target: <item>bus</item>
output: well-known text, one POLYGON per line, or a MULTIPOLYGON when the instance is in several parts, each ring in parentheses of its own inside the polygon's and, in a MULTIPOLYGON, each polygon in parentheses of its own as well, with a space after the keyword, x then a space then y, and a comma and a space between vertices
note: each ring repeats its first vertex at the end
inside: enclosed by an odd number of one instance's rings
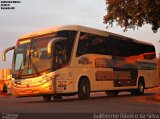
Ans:
POLYGON ((118 95, 119 92, 124 91, 129 91, 133 95, 141 95, 144 93, 144 89, 156 87, 158 86, 158 70, 155 49, 154 45, 116 34, 105 31, 100 30, 78 25, 66 25, 64 26, 56 26, 48 29, 35 32, 21 36, 17 41, 16 45, 8 48, 3 51, 2 59, 5 61, 6 59, 6 53, 11 50, 14 50, 12 65, 12 92, 13 96, 18 97, 38 96, 42 96, 44 101, 50 101, 52 97, 55 99, 62 99, 62 96, 70 96, 78 94, 79 99, 85 99, 89 98, 91 92, 99 92, 103 91, 107 94, 118 95))

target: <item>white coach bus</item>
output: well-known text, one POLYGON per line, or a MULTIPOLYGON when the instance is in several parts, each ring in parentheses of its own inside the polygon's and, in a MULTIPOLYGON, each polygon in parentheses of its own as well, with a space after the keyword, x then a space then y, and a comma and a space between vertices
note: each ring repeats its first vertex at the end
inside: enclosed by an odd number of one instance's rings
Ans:
POLYGON ((65 26, 61 26, 55 27, 49 29, 27 34, 19 38, 15 46, 6 49, 3 53, 2 57, 5 62, 6 57, 6 53, 10 50, 14 50, 13 60, 12 67, 12 76, 13 80, 12 87, 12 94, 17 97, 38 96, 43 96, 43 101, 50 101, 52 96, 55 99, 60 99, 64 96, 68 96, 78 94, 79 99, 84 99, 89 98, 91 92, 98 92, 103 91, 117 95, 121 91, 129 91, 135 95, 140 95, 144 93, 144 89, 150 88, 158 86, 158 70, 155 49, 154 45, 112 33, 95 29, 77 25, 69 25, 65 26))

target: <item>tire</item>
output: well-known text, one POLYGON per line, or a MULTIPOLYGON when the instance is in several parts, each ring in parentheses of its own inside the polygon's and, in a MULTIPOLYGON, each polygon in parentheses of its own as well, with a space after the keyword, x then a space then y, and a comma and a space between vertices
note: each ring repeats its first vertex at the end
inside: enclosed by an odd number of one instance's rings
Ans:
POLYGON ((51 95, 44 95, 43 97, 43 101, 46 102, 52 101, 51 100, 51 95))
POLYGON ((143 80, 139 80, 138 84, 138 88, 136 92, 137 92, 137 95, 143 95, 144 94, 144 90, 145 86, 144 85, 144 81, 143 80))
POLYGON ((143 95, 144 93, 145 86, 144 81, 145 80, 140 79, 138 83, 138 88, 134 90, 131 91, 131 95, 143 95))
POLYGON ((79 99, 86 99, 90 97, 90 85, 88 79, 84 78, 85 79, 81 79, 78 86, 78 95, 79 99))

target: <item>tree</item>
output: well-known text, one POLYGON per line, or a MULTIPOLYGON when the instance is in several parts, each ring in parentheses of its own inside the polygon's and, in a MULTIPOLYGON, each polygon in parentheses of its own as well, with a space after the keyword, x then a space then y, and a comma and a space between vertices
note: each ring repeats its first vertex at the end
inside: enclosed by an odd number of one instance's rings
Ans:
POLYGON ((112 27, 114 22, 115 22, 123 28, 125 32, 128 29, 133 29, 141 27, 145 24, 149 24, 153 26, 152 27, 153 32, 157 32, 157 31, 160 27, 160 0, 106 0, 107 10, 107 15, 104 16, 104 22, 107 26, 107 27, 111 26, 112 27))

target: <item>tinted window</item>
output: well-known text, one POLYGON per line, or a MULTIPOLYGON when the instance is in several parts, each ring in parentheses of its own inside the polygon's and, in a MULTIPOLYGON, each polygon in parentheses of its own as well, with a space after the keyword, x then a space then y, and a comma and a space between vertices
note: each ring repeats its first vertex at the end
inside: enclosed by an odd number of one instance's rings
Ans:
POLYGON ((150 45, 147 45, 134 42, 132 39, 124 40, 121 39, 121 37, 115 37, 111 36, 107 37, 95 35, 93 34, 85 33, 81 32, 80 34, 78 46, 77 53, 77 57, 83 55, 83 54, 87 54, 91 53, 95 54, 112 55, 114 58, 114 56, 125 57, 123 58, 133 56, 137 57, 139 55, 143 55, 143 59, 151 59, 155 58, 155 50, 154 46, 150 45))
POLYGON ((106 41, 105 37, 101 36, 99 36, 92 34, 85 33, 81 33, 80 36, 78 46, 77 52, 77 56, 80 56, 84 54, 90 54, 88 53, 99 54, 107 54, 107 50, 106 41))

